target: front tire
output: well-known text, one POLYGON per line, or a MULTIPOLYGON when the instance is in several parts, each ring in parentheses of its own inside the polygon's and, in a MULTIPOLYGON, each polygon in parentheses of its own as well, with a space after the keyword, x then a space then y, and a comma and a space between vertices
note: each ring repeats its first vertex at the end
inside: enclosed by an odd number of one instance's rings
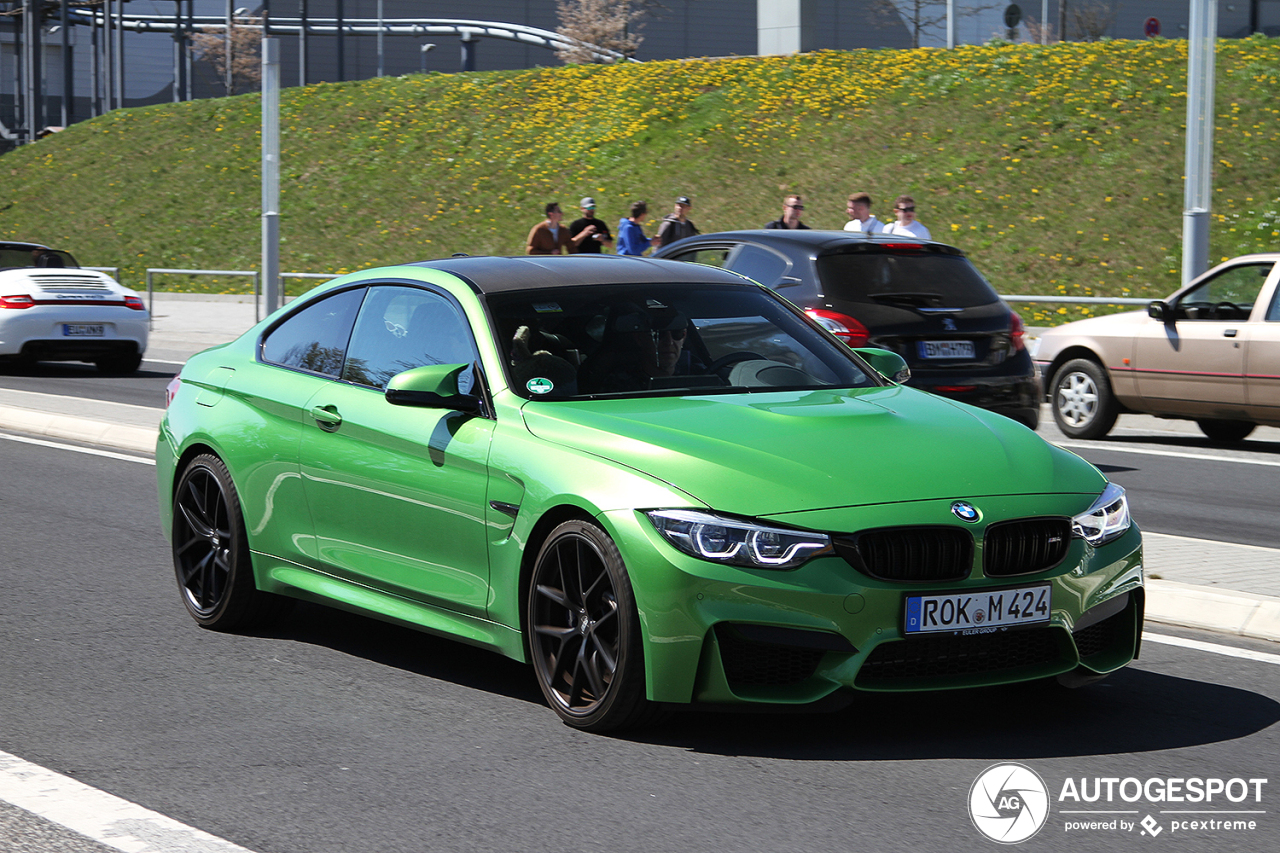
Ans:
POLYGON ((632 589, 620 552, 605 532, 590 522, 572 519, 555 527, 538 553, 529 585, 526 636, 539 686, 552 709, 570 726, 597 733, 653 723, 660 708, 646 699, 643 654, 638 614, 632 589))
POLYGON ((1051 402, 1054 418, 1060 430, 1069 437, 1083 439, 1095 439, 1104 437, 1114 425, 1119 413, 1119 405, 1112 392, 1109 380, 1103 367, 1090 359, 1073 359, 1062 366, 1055 375, 1052 385, 1051 402))
POLYGON ((1210 439, 1216 442, 1231 443, 1243 440, 1255 430, 1256 424, 1248 421, 1226 420, 1197 420, 1197 424, 1201 431, 1210 439))
POLYGON ((175 492, 172 531, 172 547, 175 572, 184 605, 193 619, 203 627, 221 631, 228 631, 264 624, 280 612, 284 600, 256 589, 247 536, 237 492, 225 464, 216 456, 205 454, 196 457, 184 469, 175 492))

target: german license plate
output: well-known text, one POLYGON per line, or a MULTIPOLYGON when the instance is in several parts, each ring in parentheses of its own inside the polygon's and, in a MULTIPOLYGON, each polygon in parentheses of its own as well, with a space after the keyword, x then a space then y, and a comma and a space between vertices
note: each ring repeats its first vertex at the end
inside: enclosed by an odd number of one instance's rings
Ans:
POLYGON ((926 359, 952 359, 967 358, 971 359, 975 357, 975 349, 973 341, 917 341, 919 358, 926 359))
POLYGON ((906 600, 905 621, 905 633, 909 635, 942 632, 967 633, 986 633, 992 630, 1013 626, 1033 625, 1048 622, 1051 611, 1051 588, 1048 584, 1009 589, 934 595, 909 596, 906 600))
POLYGON ((104 324, 63 324, 63 336, 77 336, 100 337, 105 335, 105 328, 104 324))

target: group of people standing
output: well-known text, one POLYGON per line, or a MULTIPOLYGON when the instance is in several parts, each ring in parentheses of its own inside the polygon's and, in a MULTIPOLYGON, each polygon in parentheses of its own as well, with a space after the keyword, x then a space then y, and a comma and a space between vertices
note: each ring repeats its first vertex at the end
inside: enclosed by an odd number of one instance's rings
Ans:
MULTIPOLYGON (((563 214, 557 202, 548 203, 545 207, 545 219, 530 230, 525 253, 532 255, 569 253, 590 254, 603 253, 605 247, 614 242, 614 237, 606 223, 596 217, 596 204, 594 198, 586 197, 580 201, 581 217, 566 226, 562 225, 563 214)), ((673 211, 662 220, 657 234, 651 239, 645 236, 642 224, 648 213, 647 203, 640 201, 632 203, 628 216, 618 222, 617 254, 640 255, 650 248, 654 248, 700 233, 696 226, 688 217, 693 202, 686 196, 678 196, 673 211)))
MULTIPOLYGON (((931 232, 915 218, 915 201, 911 196, 903 195, 897 197, 894 207, 895 221, 886 223, 879 220, 871 211, 873 201, 867 192, 856 192, 849 196, 846 203, 846 212, 849 218, 843 228, 845 231, 906 236, 927 240, 931 239, 931 232)), ((805 208, 801 196, 793 194, 786 197, 781 217, 764 225, 765 229, 781 229, 808 230, 810 226, 804 224, 802 218, 805 208)))
MULTIPOLYGON (((570 253, 601 254, 606 245, 614 242, 614 237, 606 223, 596 217, 596 205, 593 198, 587 197, 580 201, 581 217, 565 227, 558 202, 545 205, 545 219, 530 230, 525 253, 535 255, 570 253)), ((689 196, 679 196, 675 201, 673 212, 665 216, 653 238, 645 237, 643 225, 648 213, 647 203, 640 201, 632 203, 628 216, 619 220, 616 253, 626 255, 640 255, 650 248, 655 248, 701 233, 688 216, 693 204, 689 196)), ((907 236, 927 240, 932 238, 929 230, 916 219, 914 198, 906 195, 897 196, 894 207, 895 222, 882 222, 870 212, 873 205, 870 195, 865 192, 855 192, 848 197, 845 210, 850 220, 843 226, 846 231, 907 236)), ((781 217, 764 225, 768 229, 810 229, 802 220, 805 205, 799 194, 786 195, 781 217)))

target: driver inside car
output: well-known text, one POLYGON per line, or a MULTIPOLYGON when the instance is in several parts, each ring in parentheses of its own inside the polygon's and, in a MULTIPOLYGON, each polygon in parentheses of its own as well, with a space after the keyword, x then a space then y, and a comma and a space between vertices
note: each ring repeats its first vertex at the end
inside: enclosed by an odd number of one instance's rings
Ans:
POLYGON ((676 309, 651 300, 645 308, 630 302, 614 304, 609 310, 600 347, 584 364, 580 376, 580 383, 585 393, 623 392, 650 389, 654 379, 688 373, 692 360, 684 350, 689 324, 687 318, 676 309))

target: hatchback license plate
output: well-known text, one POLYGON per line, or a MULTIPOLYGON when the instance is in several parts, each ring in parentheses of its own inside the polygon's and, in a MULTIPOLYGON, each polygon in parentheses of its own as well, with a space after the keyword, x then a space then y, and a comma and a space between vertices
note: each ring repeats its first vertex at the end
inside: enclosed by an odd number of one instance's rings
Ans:
POLYGON ((938 359, 975 358, 975 349, 973 341, 918 341, 918 356, 923 359, 938 359))
POLYGON ((969 633, 984 633, 1001 628, 1049 622, 1051 607, 1051 588, 1049 584, 1009 589, 935 595, 910 596, 906 598, 905 633, 909 635, 942 632, 969 633))
POLYGON ((105 332, 104 324, 63 324, 63 332, 64 336, 80 336, 99 337, 104 336, 105 332))

